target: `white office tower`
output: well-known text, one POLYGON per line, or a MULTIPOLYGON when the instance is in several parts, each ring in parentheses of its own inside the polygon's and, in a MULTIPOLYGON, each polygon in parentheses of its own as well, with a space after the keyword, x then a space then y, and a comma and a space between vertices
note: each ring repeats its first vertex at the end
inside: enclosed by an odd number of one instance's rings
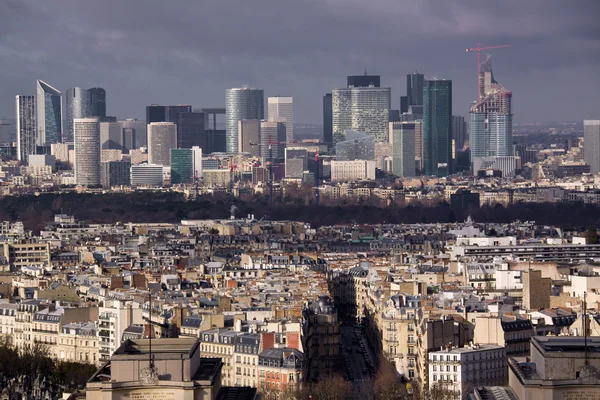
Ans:
POLYGON ((332 160, 331 163, 331 182, 350 182, 362 180, 375 180, 375 161, 367 160, 341 161, 332 160))
POLYGON ((600 171, 600 120, 584 120, 584 159, 586 164, 590 165, 590 172, 597 175, 600 171))
POLYGON ((391 88, 369 87, 350 87, 348 88, 336 89, 332 91, 332 120, 333 140, 335 145, 345 130, 355 130, 360 132, 364 132, 375 137, 376 142, 388 142, 388 130, 391 95, 391 88))
POLYGON ((101 170, 100 165, 101 161, 100 142, 100 119, 96 117, 94 118, 73 119, 74 127, 75 167, 75 179, 77 185, 92 186, 101 185, 101 170))
POLYGON ((164 180, 164 169, 162 165, 148 164, 140 164, 136 165, 132 165, 130 171, 130 178, 131 186, 144 186, 148 187, 163 186, 164 180))
POLYGON ((177 149, 177 129, 176 124, 169 122, 154 122, 149 124, 148 125, 148 163, 151 164, 166 166, 170 166, 170 149, 177 149))
POLYGON ((35 96, 25 95, 16 95, 16 116, 17 150, 17 157, 19 161, 28 161, 29 154, 35 154, 36 144, 36 121, 35 100, 35 96))
POLYGON ((268 97, 268 119, 271 121, 276 121, 285 123, 286 129, 286 142, 292 142, 294 139, 294 130, 293 105, 293 101, 292 97, 274 96, 276 97, 268 97))

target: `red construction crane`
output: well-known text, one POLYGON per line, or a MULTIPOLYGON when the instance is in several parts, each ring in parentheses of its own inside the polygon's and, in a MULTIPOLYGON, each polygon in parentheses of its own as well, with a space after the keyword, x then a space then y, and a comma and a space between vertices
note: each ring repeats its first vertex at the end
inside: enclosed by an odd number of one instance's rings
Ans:
POLYGON ((467 47, 466 52, 476 51, 477 53, 477 86, 478 90, 477 99, 479 99, 479 76, 481 71, 480 58, 480 54, 481 50, 485 50, 510 47, 510 45, 485 46, 483 47, 478 43, 477 47, 473 48, 468 48, 467 47))

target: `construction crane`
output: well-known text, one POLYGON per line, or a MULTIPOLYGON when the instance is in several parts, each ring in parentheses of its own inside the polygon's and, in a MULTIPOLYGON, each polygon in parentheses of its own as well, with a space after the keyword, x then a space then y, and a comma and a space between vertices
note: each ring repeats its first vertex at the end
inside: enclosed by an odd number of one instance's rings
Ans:
POLYGON ((478 89, 477 99, 480 99, 479 82, 481 70, 481 66, 480 55, 481 50, 486 50, 493 49, 510 47, 510 45, 485 46, 482 47, 481 44, 478 43, 477 47, 471 48, 467 48, 466 51, 467 52, 477 51, 477 72, 478 70, 477 79, 477 91, 478 89))
POLYGON ((319 204, 319 156, 318 147, 315 154, 315 174, 314 178, 315 186, 315 203, 318 208, 319 204))

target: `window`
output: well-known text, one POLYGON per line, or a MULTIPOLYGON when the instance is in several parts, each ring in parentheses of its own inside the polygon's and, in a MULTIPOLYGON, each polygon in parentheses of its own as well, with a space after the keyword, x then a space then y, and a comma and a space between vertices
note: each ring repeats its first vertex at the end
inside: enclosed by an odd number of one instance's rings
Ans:
POLYGON ((437 366, 435 365, 434 364, 432 369, 434 372, 437 371, 437 366))
POLYGON ((437 381, 437 375, 433 375, 433 381, 437 381))
POLYGON ((414 369, 409 369, 409 378, 414 378, 415 374, 414 369))

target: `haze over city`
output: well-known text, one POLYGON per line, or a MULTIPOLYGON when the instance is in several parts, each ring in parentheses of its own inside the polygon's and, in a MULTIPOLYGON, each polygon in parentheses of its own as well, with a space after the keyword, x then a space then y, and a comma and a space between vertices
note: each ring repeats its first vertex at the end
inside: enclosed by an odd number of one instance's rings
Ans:
POLYGON ((474 1, 400 1, 382 0, 272 1, 268 0, 199 2, 150 0, 143 3, 117 0, 94 2, 71 0, 61 1, 3 0, 0 4, 0 38, 1 76, 0 117, 14 118, 14 95, 33 92, 36 79, 43 79, 62 91, 73 86, 105 88, 108 93, 110 114, 123 118, 130 117, 143 118, 146 104, 192 104, 199 107, 208 107, 223 103, 225 88, 247 85, 264 89, 267 95, 289 95, 294 97, 297 122, 321 124, 321 96, 333 88, 344 87, 344 76, 367 72, 382 76, 382 86, 392 87, 392 108, 398 109, 399 96, 404 93, 406 73, 418 71, 430 79, 436 77, 454 80, 454 113, 466 114, 476 91, 476 55, 463 50, 481 43, 486 45, 509 44, 509 48, 493 51, 495 76, 515 93, 514 122, 592 119, 600 101, 600 84, 595 63, 600 59, 600 27, 597 22, 600 6, 597 1, 578 1, 575 6, 565 6, 565 2, 540 0, 496 2, 474 1))

